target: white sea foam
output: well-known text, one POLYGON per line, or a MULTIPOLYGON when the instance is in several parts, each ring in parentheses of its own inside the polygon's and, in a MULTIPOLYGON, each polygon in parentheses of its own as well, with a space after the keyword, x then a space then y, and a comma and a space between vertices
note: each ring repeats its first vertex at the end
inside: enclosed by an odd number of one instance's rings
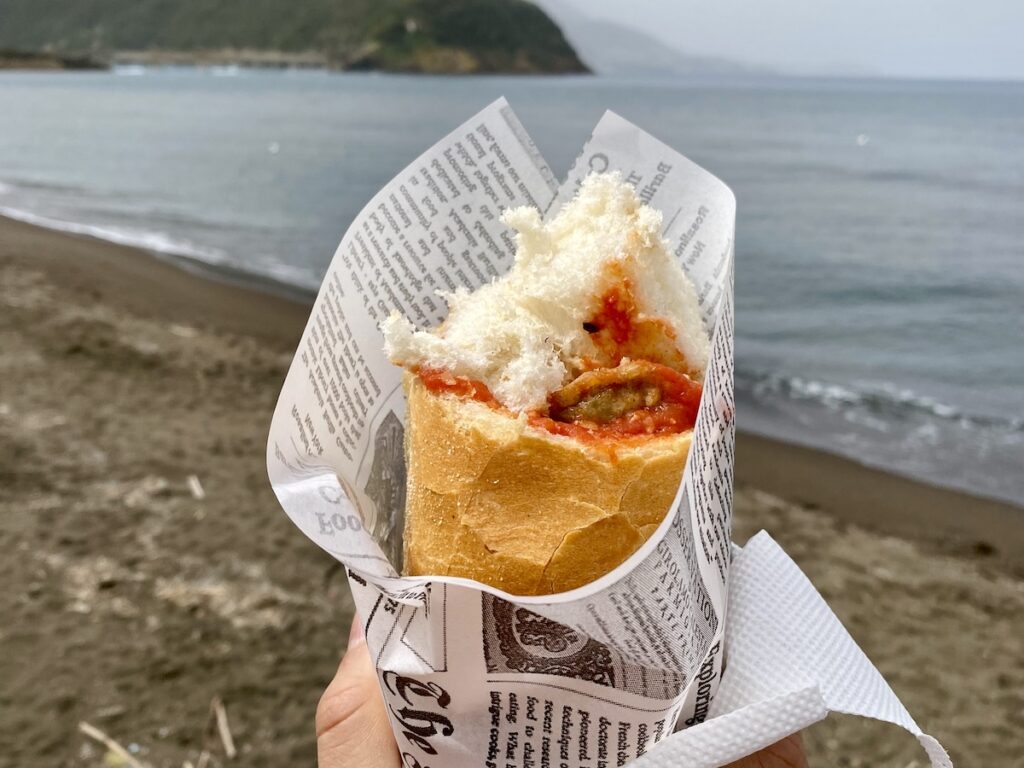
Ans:
POLYGON ((803 399, 817 400, 827 406, 834 409, 844 405, 856 403, 860 401, 859 393, 838 384, 824 382, 796 377, 792 377, 788 381, 791 396, 803 399))
POLYGON ((860 462, 937 484, 1023 503, 1019 478, 1021 458, 1024 454, 1024 418, 1015 414, 1006 417, 966 412, 936 398, 890 382, 857 380, 840 384, 764 371, 753 372, 740 369, 736 372, 737 393, 740 399, 740 426, 753 431, 844 454, 860 462))
POLYGON ((843 413, 844 418, 849 422, 880 433, 886 433, 890 431, 890 427, 889 422, 866 413, 856 410, 850 410, 843 413))
POLYGON ((281 262, 268 263, 259 273, 267 276, 275 281, 288 286, 314 291, 318 290, 321 281, 318 275, 312 273, 308 270, 281 262))
POLYGON ((832 410, 840 410, 843 406, 861 403, 861 396, 858 392, 838 384, 797 377, 789 377, 778 374, 769 374, 759 377, 753 387, 753 394, 760 397, 767 395, 782 395, 795 400, 809 400, 817 402, 832 410))
POLYGON ((876 396, 880 395, 889 398, 894 402, 912 407, 944 419, 957 419, 961 417, 961 411, 952 405, 945 404, 931 397, 917 393, 907 388, 902 388, 890 383, 884 382, 876 385, 868 383, 866 387, 868 395, 872 394, 872 389, 877 388, 876 396))
POLYGON ((0 206, 0 215, 52 230, 87 236, 118 244, 214 266, 227 267, 249 273, 254 277, 266 278, 281 285, 315 292, 319 284, 318 276, 309 270, 266 257, 261 264, 247 263, 243 268, 234 263, 226 252, 218 248, 197 244, 189 240, 159 231, 70 222, 11 207, 0 206))
POLYGON ((118 244, 140 248, 153 252, 170 255, 182 256, 216 265, 224 264, 226 260, 226 253, 220 249, 199 245, 184 239, 176 238, 163 232, 131 229, 104 225, 87 224, 60 220, 12 207, 0 206, 0 215, 27 223, 53 230, 88 236, 118 244))
POLYGON ((888 418, 935 418, 942 421, 957 423, 962 428, 991 428, 1008 432, 1024 431, 1024 418, 1017 417, 1005 418, 966 413, 960 408, 890 382, 861 380, 843 384, 775 373, 745 374, 741 370, 737 376, 739 387, 748 389, 754 397, 762 400, 779 399, 816 404, 831 412, 842 414, 848 420, 877 430, 888 418), (860 415, 846 416, 851 413, 860 415))

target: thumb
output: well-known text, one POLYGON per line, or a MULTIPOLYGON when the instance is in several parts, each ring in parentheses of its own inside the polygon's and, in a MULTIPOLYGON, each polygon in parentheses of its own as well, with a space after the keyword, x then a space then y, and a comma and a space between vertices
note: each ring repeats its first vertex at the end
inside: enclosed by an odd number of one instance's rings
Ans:
POLYGON ((316 727, 319 768, 399 768, 400 760, 377 680, 377 675, 369 654, 358 616, 355 615, 346 653, 334 678, 320 699, 316 713, 316 727))

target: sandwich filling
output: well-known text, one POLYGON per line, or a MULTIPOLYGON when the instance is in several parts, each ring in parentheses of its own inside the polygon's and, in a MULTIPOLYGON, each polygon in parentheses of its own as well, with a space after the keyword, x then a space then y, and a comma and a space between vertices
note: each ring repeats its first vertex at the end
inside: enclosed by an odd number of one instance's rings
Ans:
POLYGON ((502 220, 517 230, 516 264, 505 276, 470 293, 463 290, 447 295, 450 317, 437 329, 419 331, 397 313, 384 322, 385 349, 392 361, 415 373, 430 390, 472 399, 527 419, 531 425, 555 434, 589 440, 634 438, 687 431, 694 426, 709 347, 694 288, 660 238, 661 214, 641 203, 634 191, 615 174, 594 174, 585 179, 576 197, 546 225, 532 207, 508 210, 502 220))

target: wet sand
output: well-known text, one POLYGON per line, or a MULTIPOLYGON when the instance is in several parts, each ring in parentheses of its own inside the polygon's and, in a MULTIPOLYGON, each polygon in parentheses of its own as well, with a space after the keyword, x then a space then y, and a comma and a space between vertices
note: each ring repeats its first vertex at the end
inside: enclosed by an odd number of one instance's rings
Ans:
POLYGON ((751 434, 740 434, 737 441, 737 483, 766 491, 876 532, 914 540, 932 551, 978 558, 983 562, 999 566, 1024 579, 1024 510, 1005 503, 931 485, 871 468, 832 454, 751 434))
MULTIPOLYGON (((0 563, 0 743, 0 765, 103 766, 105 750, 76 731, 80 720, 93 724, 155 766, 180 766, 209 749, 213 764, 229 764, 208 722, 212 698, 223 699, 242 764, 256 767, 313 763, 312 710, 342 651, 350 606, 341 570, 292 527, 269 490, 264 467, 265 438, 274 401, 309 310, 304 303, 228 282, 206 279, 131 249, 0 219, 0 529, 6 554, 0 563)), ((765 527, 802 566, 926 730, 939 737, 961 765, 1023 766, 1020 736, 1024 727, 1024 510, 904 480, 827 454, 744 434, 738 444, 735 538, 739 543, 765 527)), ((923 767, 925 757, 913 738, 894 728, 834 716, 806 735, 813 765, 923 767)))

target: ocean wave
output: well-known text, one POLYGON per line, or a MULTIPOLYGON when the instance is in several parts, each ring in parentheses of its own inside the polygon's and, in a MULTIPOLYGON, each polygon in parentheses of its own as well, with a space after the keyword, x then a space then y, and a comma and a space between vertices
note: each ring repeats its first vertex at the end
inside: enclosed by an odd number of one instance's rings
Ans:
POLYGON ((319 278, 306 269, 264 256, 263 263, 240 265, 223 249, 198 244, 190 240, 160 231, 70 222, 7 206, 0 206, 0 215, 52 230, 87 236, 172 257, 183 263, 193 263, 239 279, 252 279, 283 290, 315 293, 319 286, 319 278))
POLYGON ((208 263, 212 265, 224 265, 227 260, 227 254, 220 249, 199 245, 185 239, 174 237, 164 232, 71 222, 52 218, 13 207, 0 206, 0 215, 47 229, 88 236, 122 245, 135 247, 162 254, 184 257, 208 263))
POLYGON ((738 370, 736 374, 737 391, 747 392, 761 401, 776 398, 814 403, 831 411, 847 414, 860 413, 877 425, 880 419, 903 419, 924 418, 956 423, 965 428, 982 428, 1013 432, 1024 432, 1024 416, 1001 418, 982 414, 970 413, 935 398, 889 382, 860 382, 843 384, 787 375, 776 372, 755 372, 738 370))

